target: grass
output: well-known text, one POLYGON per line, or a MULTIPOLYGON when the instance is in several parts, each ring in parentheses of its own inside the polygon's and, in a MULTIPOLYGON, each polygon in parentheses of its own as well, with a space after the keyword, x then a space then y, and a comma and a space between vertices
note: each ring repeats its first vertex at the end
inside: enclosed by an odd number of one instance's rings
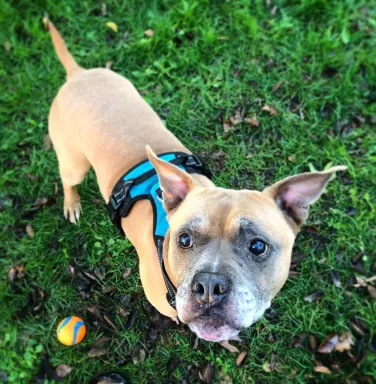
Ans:
MULTIPOLYGON (((369 344, 376 331, 376 306, 365 288, 354 289, 354 275, 372 276, 375 272, 375 194, 376 6, 375 1, 335 0, 254 1, 250 7, 249 1, 106 1, 107 14, 103 16, 100 1, 0 1, 0 125, 1 129, 0 200, 0 382, 6 375, 9 383, 29 383, 37 373, 42 356, 49 355, 52 366, 64 363, 75 368, 65 382, 85 383, 99 371, 123 372, 134 382, 181 382, 189 364, 201 371, 210 361, 215 364, 216 382, 230 380, 234 383, 253 382, 342 382, 363 376, 376 377, 376 360, 369 344), (298 268, 300 275, 289 280, 274 301, 272 314, 262 319, 244 334, 245 343, 238 347, 249 352, 244 367, 236 368, 236 357, 215 344, 201 341, 197 349, 192 349, 192 334, 180 328, 169 330, 150 347, 145 344, 144 333, 148 326, 147 316, 143 313, 144 297, 136 305, 140 312, 133 327, 127 330, 119 311, 119 295, 143 291, 137 272, 124 281, 121 276, 124 267, 136 267, 136 254, 130 243, 119 235, 106 216, 105 210, 90 201, 101 198, 92 172, 79 188, 83 203, 84 215, 76 227, 62 219, 62 193, 59 187, 56 204, 47 204, 32 216, 25 213, 38 197, 55 197, 55 182, 60 186, 56 155, 43 147, 50 103, 66 78, 41 20, 46 13, 56 23, 78 63, 86 68, 103 66, 110 61, 113 69, 131 80, 171 130, 190 148, 203 155, 214 172, 214 181, 218 186, 261 189, 282 177, 309 170, 310 164, 321 170, 330 162, 349 166, 348 173, 334 180, 323 197, 311 210, 308 229, 298 236, 295 252, 307 255, 298 268), (360 319, 366 331, 363 337, 355 332, 356 342, 352 352, 359 364, 340 353, 322 355, 291 346, 293 338, 303 333, 314 335, 320 343, 329 334, 354 330, 350 325, 360 319), (107 274, 101 285, 116 288, 110 295, 95 291, 90 299, 82 298, 75 288, 75 280, 66 273, 67 264, 73 260, 87 271, 104 264, 107 274), (71 348, 62 347, 55 338, 55 330, 60 319, 71 314, 81 315, 88 323, 88 334, 82 343, 71 348), (260 127, 240 124, 227 135, 218 116, 227 119, 245 105, 251 118, 256 113, 260 127), (95 327, 86 308, 91 306, 105 306, 120 332, 95 327), (87 357, 93 342, 101 335, 109 336, 109 354, 96 358, 87 357), (27 299, 37 285, 45 292, 44 307, 36 311, 37 302, 27 306, 27 299), (6 272, 15 265, 23 265, 25 276, 11 284, 6 272), (325 295, 320 302, 307 303, 303 297, 318 289, 324 289, 325 295), (314 372, 314 359, 322 361, 333 370, 331 376, 314 372), (134 350, 140 346, 149 350, 145 360, 137 365, 133 361, 134 350), (177 370, 168 378, 167 363, 174 354, 181 360, 177 370), (279 112, 276 116, 261 110, 262 105, 274 105, 279 112), (340 289, 333 286, 331 272, 337 273, 342 283, 340 289), (267 367, 274 352, 278 366, 269 373, 267 367), (32 239, 26 235, 25 226, 31 224, 36 236, 32 239), (120 30, 116 33, 105 26, 108 21, 114 21, 120 30), (356 271, 351 259, 362 251, 359 263, 356 271), (154 37, 144 36, 145 29, 153 29, 154 37), (278 91, 271 91, 279 81, 284 81, 278 91), (127 361, 117 366, 121 357, 127 361)), ((191 373, 191 383, 199 380, 191 373)))

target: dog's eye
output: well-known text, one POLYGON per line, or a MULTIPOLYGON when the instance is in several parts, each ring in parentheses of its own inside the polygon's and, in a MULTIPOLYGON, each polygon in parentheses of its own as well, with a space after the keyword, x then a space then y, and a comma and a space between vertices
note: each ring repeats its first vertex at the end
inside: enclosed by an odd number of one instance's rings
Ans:
POLYGON ((255 239, 251 241, 249 249, 252 254, 256 256, 261 256, 265 254, 268 250, 268 246, 263 240, 259 239, 255 239))
POLYGON ((181 233, 178 238, 179 246, 182 248, 188 248, 192 247, 192 240, 190 236, 186 233, 181 233))

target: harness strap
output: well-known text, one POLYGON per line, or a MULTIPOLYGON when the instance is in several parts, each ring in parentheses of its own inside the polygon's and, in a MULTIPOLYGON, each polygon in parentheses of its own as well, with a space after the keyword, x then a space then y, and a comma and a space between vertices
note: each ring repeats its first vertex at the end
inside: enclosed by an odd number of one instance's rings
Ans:
MULTIPOLYGON (((153 236, 161 268, 162 275, 167 289, 167 300, 172 307, 176 309, 176 289, 166 273, 163 257, 163 246, 166 233, 168 229, 167 214, 162 203, 162 193, 159 187, 158 177, 154 168, 148 159, 132 167, 125 175, 124 174, 116 184, 113 190, 107 205, 108 213, 112 222, 120 231, 124 235, 121 225, 121 218, 127 217, 136 202, 143 199, 148 199, 151 203, 153 210, 153 236)), ((197 155, 180 152, 170 152, 157 155, 162 159, 171 163, 183 169, 191 174, 201 174, 211 178, 211 173, 203 164, 197 155)))

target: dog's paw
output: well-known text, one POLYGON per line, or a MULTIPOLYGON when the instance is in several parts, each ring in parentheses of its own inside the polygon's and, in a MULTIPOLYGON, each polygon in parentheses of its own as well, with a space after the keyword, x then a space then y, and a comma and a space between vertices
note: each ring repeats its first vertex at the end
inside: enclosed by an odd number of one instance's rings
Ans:
POLYGON ((68 203, 64 203, 64 217, 72 223, 75 224, 78 222, 81 212, 82 214, 82 209, 81 205, 79 201, 78 202, 76 201, 77 202, 68 203))

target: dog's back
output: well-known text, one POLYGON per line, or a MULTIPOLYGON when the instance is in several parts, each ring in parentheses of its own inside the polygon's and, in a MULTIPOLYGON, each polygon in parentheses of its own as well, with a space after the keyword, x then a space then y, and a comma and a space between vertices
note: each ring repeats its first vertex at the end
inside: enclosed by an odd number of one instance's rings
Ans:
POLYGON ((60 34, 50 21, 49 27, 56 52, 67 73, 67 81, 60 89, 51 107, 49 119, 49 128, 50 136, 58 156, 60 168, 78 169, 77 177, 70 181, 77 183, 92 165, 95 170, 102 195, 107 199, 116 180, 128 168, 145 158, 145 145, 150 143, 157 152, 165 152, 171 150, 181 150, 185 149, 175 136, 164 127, 158 116, 127 79, 107 69, 100 68, 87 70, 80 67, 69 52, 60 34))

